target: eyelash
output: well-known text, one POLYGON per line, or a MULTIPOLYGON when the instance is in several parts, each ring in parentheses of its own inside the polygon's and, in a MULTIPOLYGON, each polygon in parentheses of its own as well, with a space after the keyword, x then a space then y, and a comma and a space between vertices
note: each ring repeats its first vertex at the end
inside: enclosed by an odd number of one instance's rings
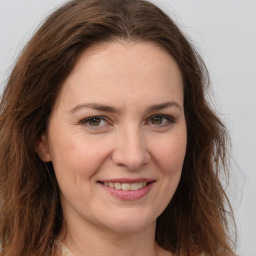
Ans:
POLYGON ((150 121, 148 122, 152 121, 153 118, 162 118, 162 122, 163 122, 163 118, 164 119, 168 120, 165 122, 168 122, 164 124, 160 123, 162 124, 157 125, 153 124, 152 125, 159 127, 166 127, 171 125, 175 123, 175 119, 171 116, 162 114, 156 114, 152 116, 150 116, 147 120, 147 122, 150 121))
MULTIPOLYGON (((176 122, 174 118, 172 116, 161 114, 155 114, 146 119, 146 123, 147 125, 150 121, 152 122, 153 118, 162 118, 162 123, 157 125, 152 123, 151 124, 152 125, 160 128, 161 127, 165 127, 170 126, 176 122), (161 124, 164 122, 163 119, 166 119, 165 124, 161 124)), ((92 116, 90 117, 89 117, 80 121, 79 123, 83 125, 85 125, 93 129, 100 129, 100 128, 105 125, 101 125, 96 126, 89 124, 89 122, 95 119, 100 120, 100 125, 102 121, 106 122, 107 124, 107 126, 111 126, 111 122, 107 120, 109 119, 108 118, 104 116, 92 116)))
POLYGON ((93 120, 93 119, 97 119, 101 121, 99 122, 105 121, 103 122, 110 123, 105 116, 91 116, 93 117, 89 117, 80 121, 79 123, 83 125, 89 126, 91 128, 96 129, 100 129, 98 128, 102 126, 94 126, 89 124, 89 122, 93 120))

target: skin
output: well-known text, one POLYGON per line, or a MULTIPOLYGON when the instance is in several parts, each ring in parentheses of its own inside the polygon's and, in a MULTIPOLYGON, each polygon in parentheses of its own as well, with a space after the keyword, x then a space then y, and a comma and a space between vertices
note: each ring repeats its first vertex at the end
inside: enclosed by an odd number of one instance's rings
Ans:
POLYGON ((83 52, 72 71, 64 83, 50 117, 47 132, 41 136, 38 150, 43 161, 52 161, 61 193, 61 200, 65 222, 57 240, 64 243, 72 252, 75 256, 86 255, 131 255, 135 256, 140 255, 171 255, 156 244, 154 239, 156 220, 166 207, 173 196, 179 182, 186 150, 187 136, 183 102, 183 91, 182 76, 174 59, 164 50, 151 43, 132 43, 118 41, 91 47, 83 52), (106 190, 99 181, 117 178, 127 178, 131 179, 148 178, 154 181, 152 187, 146 195, 136 200, 125 200, 115 197, 106 190), (94 120, 87 119, 94 116, 94 120))

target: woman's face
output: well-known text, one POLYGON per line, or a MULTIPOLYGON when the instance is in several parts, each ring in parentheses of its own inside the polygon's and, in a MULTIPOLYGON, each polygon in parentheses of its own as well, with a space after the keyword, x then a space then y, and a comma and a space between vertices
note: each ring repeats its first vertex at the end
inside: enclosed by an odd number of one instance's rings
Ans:
POLYGON ((181 73, 174 59, 162 49, 150 43, 140 43, 112 42, 87 49, 80 57, 73 70, 65 81, 51 114, 47 133, 42 136, 39 147, 43 161, 52 161, 61 193, 61 199, 64 215, 68 223, 79 226, 88 224, 118 232, 126 232, 143 230, 155 224, 155 220, 163 211, 173 196, 180 179, 187 141, 183 102, 183 89, 181 73))

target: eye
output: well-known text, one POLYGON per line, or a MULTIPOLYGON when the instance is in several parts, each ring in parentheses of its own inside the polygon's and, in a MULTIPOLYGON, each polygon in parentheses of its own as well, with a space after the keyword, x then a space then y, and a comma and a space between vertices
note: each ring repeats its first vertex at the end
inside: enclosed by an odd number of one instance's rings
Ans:
POLYGON ((161 116, 153 116, 155 117, 151 118, 151 123, 157 125, 158 125, 162 124, 163 120, 163 117, 161 116))
POLYGON ((101 118, 96 117, 92 117, 94 118, 91 118, 87 121, 89 125, 94 126, 99 126, 100 125, 102 121, 101 118))
POLYGON ((89 127, 96 127, 94 128, 99 127, 106 126, 107 124, 107 122, 104 117, 96 116, 92 116, 94 117, 90 117, 82 120, 80 123, 89 127))
POLYGON ((149 117, 148 122, 148 123, 153 125, 156 126, 161 126, 159 127, 171 125, 176 122, 175 121, 173 117, 168 115, 159 114, 149 117))

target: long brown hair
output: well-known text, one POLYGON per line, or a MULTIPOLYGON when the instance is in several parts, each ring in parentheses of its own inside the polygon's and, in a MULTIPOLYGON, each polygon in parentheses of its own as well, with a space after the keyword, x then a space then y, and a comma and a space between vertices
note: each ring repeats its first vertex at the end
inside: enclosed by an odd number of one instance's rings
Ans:
POLYGON ((55 239, 63 223, 63 216, 59 196, 58 186, 51 163, 43 163, 35 151, 36 141, 45 130, 54 103, 64 80, 70 73, 82 51, 97 43, 118 40, 151 42, 161 47, 174 57, 179 66, 183 76, 184 90, 184 103, 188 134, 187 150, 181 180, 174 196, 166 209, 157 219, 156 238, 158 244, 176 255, 196 255, 204 252, 208 255, 234 255, 231 245, 228 220, 233 220, 232 211, 219 177, 223 171, 227 173, 226 164, 227 135, 224 125, 211 109, 205 98, 209 78, 203 61, 173 21, 157 7, 148 2, 141 0, 74 0, 67 3, 50 15, 22 52, 11 74, 1 99, 0 112, 0 225, 1 256, 44 256, 52 253, 55 239))

